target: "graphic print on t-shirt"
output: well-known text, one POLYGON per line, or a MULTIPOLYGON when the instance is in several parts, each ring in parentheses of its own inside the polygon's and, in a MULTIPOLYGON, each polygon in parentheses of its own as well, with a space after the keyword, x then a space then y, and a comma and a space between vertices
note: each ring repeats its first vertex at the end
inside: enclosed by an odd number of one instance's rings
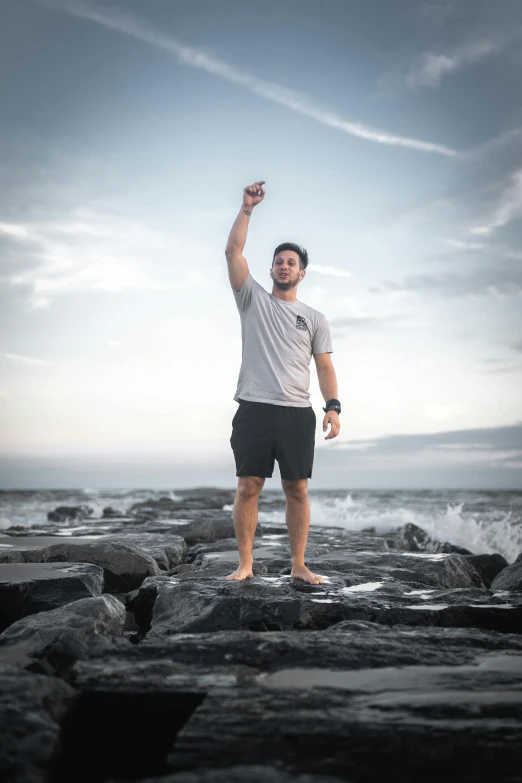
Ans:
POLYGON ((307 326, 305 318, 301 316, 297 315, 296 326, 296 328, 305 331, 307 330, 307 326))

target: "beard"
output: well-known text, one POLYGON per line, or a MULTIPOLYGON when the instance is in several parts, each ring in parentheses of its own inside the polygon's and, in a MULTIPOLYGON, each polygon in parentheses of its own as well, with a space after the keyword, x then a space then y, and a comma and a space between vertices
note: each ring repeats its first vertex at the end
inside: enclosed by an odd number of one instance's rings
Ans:
POLYGON ((280 278, 277 273, 273 273, 272 279, 274 284, 278 289, 286 291, 298 285, 299 279, 299 273, 296 273, 295 278, 291 274, 285 278, 280 278))

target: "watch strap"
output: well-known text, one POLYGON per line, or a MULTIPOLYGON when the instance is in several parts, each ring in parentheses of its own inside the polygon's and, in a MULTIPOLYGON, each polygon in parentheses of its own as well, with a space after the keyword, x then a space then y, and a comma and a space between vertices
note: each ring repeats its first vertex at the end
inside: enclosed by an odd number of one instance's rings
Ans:
POLYGON ((334 398, 330 399, 326 403, 325 407, 323 407, 323 411, 328 412, 332 410, 336 411, 339 415, 341 412, 341 406, 340 401, 334 398))

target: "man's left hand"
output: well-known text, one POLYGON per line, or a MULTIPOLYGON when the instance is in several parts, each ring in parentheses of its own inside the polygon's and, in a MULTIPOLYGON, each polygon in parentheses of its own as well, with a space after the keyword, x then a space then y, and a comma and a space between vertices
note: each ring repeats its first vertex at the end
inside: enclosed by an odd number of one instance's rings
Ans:
POLYGON ((325 414, 323 422, 323 431, 326 431, 328 423, 330 423, 331 427, 329 434, 324 439, 330 439, 335 437, 339 434, 340 428, 339 414, 335 411, 330 411, 325 414))

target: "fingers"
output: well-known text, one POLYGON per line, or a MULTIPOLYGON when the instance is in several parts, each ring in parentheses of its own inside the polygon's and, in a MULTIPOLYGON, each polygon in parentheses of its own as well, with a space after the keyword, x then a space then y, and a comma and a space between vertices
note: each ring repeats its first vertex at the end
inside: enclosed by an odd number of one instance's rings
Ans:
POLYGON ((248 186, 244 189, 250 194, 248 195, 259 195, 261 190, 262 195, 263 193, 264 195, 264 190, 262 186, 267 181, 258 181, 260 182, 256 182, 250 186, 248 186))
POLYGON ((325 438, 326 440, 331 439, 335 437, 339 434, 340 430, 340 424, 339 420, 338 415, 334 413, 331 417, 329 414, 326 414, 323 421, 323 431, 326 431, 329 422, 331 428, 329 434, 325 438))

